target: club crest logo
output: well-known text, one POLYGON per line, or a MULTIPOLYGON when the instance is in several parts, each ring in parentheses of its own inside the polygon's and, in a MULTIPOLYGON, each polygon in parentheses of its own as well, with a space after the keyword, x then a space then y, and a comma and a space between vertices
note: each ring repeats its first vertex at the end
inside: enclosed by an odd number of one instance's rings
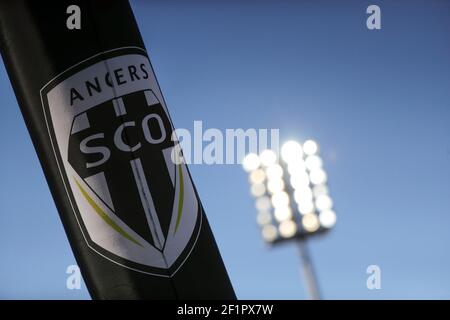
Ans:
POLYGON ((110 261, 137 271, 165 277, 173 276, 186 260, 195 245, 201 227, 202 209, 186 166, 182 160, 179 144, 173 134, 173 127, 146 52, 139 48, 120 48, 96 55, 70 68, 53 79, 41 89, 41 99, 49 136, 66 192, 78 223, 89 247, 110 261))

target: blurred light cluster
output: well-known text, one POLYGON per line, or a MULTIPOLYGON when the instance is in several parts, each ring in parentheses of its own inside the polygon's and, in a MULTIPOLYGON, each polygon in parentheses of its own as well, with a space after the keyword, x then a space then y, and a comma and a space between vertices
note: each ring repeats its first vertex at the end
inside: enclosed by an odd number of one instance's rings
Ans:
POLYGON ((302 144, 295 141, 288 141, 282 146, 280 156, 271 150, 265 150, 258 154, 248 154, 243 161, 243 167, 249 174, 249 178, 251 194, 256 198, 255 205, 258 212, 257 221, 261 227, 263 239, 270 244, 294 238, 300 238, 326 231, 332 228, 336 222, 336 215, 333 209, 333 202, 329 194, 327 184, 327 175, 323 168, 323 162, 319 155, 319 146, 314 140, 308 140, 302 144))

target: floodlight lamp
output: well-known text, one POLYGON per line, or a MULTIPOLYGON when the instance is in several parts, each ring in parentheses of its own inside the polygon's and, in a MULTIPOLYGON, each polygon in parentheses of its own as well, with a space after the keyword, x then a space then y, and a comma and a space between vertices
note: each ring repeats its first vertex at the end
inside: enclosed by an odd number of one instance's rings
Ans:
POLYGON ((277 159, 277 156, 274 151, 270 150, 271 149, 267 149, 263 151, 262 151, 260 155, 260 159, 261 163, 262 164, 267 167, 268 167, 276 163, 277 159))
POLYGON ((251 187, 251 194, 255 197, 257 198, 262 196, 265 194, 266 190, 266 188, 264 184, 263 183, 259 183, 257 184, 253 184, 251 187))
POLYGON ((268 224, 270 225, 265 225, 262 229, 262 235, 265 241, 268 242, 273 242, 276 238, 278 233, 277 228, 273 225, 272 225, 268 224))
POLYGON ((272 220, 272 216, 270 213, 270 211, 259 211, 257 216, 257 220, 258 224, 263 225, 269 224, 272 220))
POLYGON ((263 196, 258 198, 257 197, 255 204, 256 208, 260 211, 265 211, 270 209, 271 207, 271 203, 269 197, 265 196, 263 196))
POLYGON ((325 228, 332 228, 336 223, 336 215, 334 211, 332 210, 325 210, 321 212, 320 211, 319 218, 320 224, 325 228))
POLYGON ((249 179, 252 184, 259 184, 264 182, 266 177, 265 171, 261 169, 257 169, 250 172, 249 179))
POLYGON ((311 156, 306 157, 305 161, 305 165, 308 170, 311 171, 319 169, 322 167, 322 160, 319 156, 315 155, 311 155, 311 156))
POLYGON ((302 224, 304 229, 308 232, 314 232, 318 230, 320 226, 318 217, 315 214, 311 213, 307 213, 309 214, 305 214, 302 218, 302 224))
POLYGON ((246 155, 242 162, 243 167, 245 171, 249 172, 257 169, 260 165, 260 159, 257 154, 251 153, 247 155, 246 155))
POLYGON ((303 215, 305 215, 313 212, 314 210, 314 205, 312 201, 302 201, 298 203, 298 211, 303 215))
POLYGON ((282 146, 281 151, 281 156, 283 160, 287 163, 291 163, 302 159, 303 153, 302 147, 298 142, 294 141, 288 141, 282 146))
POLYGON ((278 179, 282 177, 283 175, 283 171, 282 167, 278 164, 274 164, 267 167, 266 172, 268 179, 278 179))
POLYGON ((327 195, 319 195, 316 199, 315 201, 316 207, 319 211, 328 210, 326 209, 331 209, 333 204, 332 199, 327 195))
POLYGON ((281 192, 279 192, 272 195, 272 204, 274 208, 289 206, 289 197, 287 193, 283 191, 281 192))
POLYGON ((320 169, 318 169, 310 172, 309 177, 311 181, 314 185, 321 185, 327 182, 327 176, 324 170, 320 169))
POLYGON ((281 222, 292 218, 292 212, 290 208, 291 207, 285 206, 281 207, 279 207, 275 208, 274 213, 276 220, 281 222))
POLYGON ((316 154, 318 151, 318 146, 316 142, 312 140, 307 140, 303 145, 303 150, 306 155, 309 156, 316 154))
POLYGON ((294 236, 296 234, 297 230, 297 226, 295 222, 290 220, 286 220, 286 221, 281 222, 279 226, 279 232, 282 237, 286 238, 290 238, 294 236))
POLYGON ((284 183, 282 179, 272 179, 268 181, 267 186, 268 191, 272 194, 280 192, 284 190, 284 183))

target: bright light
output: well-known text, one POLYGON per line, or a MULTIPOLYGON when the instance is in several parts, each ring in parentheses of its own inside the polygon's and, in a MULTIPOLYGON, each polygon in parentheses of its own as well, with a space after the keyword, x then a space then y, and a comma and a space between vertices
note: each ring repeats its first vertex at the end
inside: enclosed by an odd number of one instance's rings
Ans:
POLYGON ((319 145, 313 140, 307 140, 302 144, 292 140, 283 144, 279 153, 274 150, 268 149, 262 151, 258 154, 250 153, 242 161, 243 168, 248 172, 249 177, 251 194, 255 197, 255 205, 258 211, 256 219, 261 228, 262 236, 267 243, 277 243, 278 241, 295 239, 299 235, 308 237, 309 234, 313 234, 320 230, 331 229, 336 223, 336 214, 333 208, 333 201, 329 194, 327 183, 328 178, 324 168, 323 160, 319 155, 319 145))
POLYGON ((271 222, 272 218, 272 217, 269 211, 260 211, 257 216, 257 220, 258 224, 263 225, 269 224, 271 222))
POLYGON ((266 175, 263 169, 256 169, 250 173, 249 179, 252 184, 256 184, 263 183, 265 179, 266 175))
POLYGON ((334 226, 336 222, 336 215, 334 211, 332 210, 324 210, 326 211, 322 211, 319 215, 320 224, 324 227, 326 228, 330 228, 334 226))
POLYGON ((282 179, 270 179, 267 184, 267 187, 270 193, 276 193, 280 192, 284 190, 284 183, 282 179))
POLYGON ((316 185, 315 187, 314 185, 313 192, 314 196, 317 197, 321 195, 327 195, 328 193, 328 189, 326 185, 316 185))
POLYGON ((303 201, 299 203, 298 204, 298 208, 299 212, 303 215, 311 213, 314 211, 314 205, 312 201, 303 201))
POLYGON ((316 154, 318 151, 318 146, 316 142, 312 140, 307 140, 303 145, 303 150, 305 154, 309 156, 312 155, 316 154))
POLYGON ((278 179, 282 177, 283 175, 283 170, 281 166, 277 164, 273 164, 266 169, 266 172, 268 179, 278 179))
POLYGON ((259 156, 253 153, 249 153, 251 154, 246 155, 242 162, 243 168, 248 172, 252 171, 256 169, 260 166, 260 161, 259 156))
POLYGON ((311 181, 314 185, 319 185, 323 184, 327 181, 327 177, 326 173, 322 169, 318 169, 318 170, 311 171, 309 176, 311 181))
POLYGON ((294 141, 288 141, 282 146, 281 150, 281 154, 282 158, 285 162, 289 163, 301 160, 303 155, 303 152, 302 147, 298 142, 294 141))
POLYGON ((277 235, 277 228, 273 225, 267 225, 262 228, 262 235, 265 241, 269 242, 273 242, 276 239, 277 235))
POLYGON ((292 221, 288 220, 280 223, 279 228, 280 235, 285 238, 288 238, 292 237, 296 234, 297 230, 297 225, 292 221))
POLYGON ((311 171, 319 169, 322 167, 322 160, 319 156, 315 155, 311 155, 313 156, 308 156, 305 160, 305 164, 308 170, 311 171))
POLYGON ((276 163, 277 157, 274 151, 268 149, 263 151, 262 151, 260 155, 260 159, 262 164, 267 167, 272 165, 276 163))
POLYGON ((279 221, 284 221, 289 219, 292 218, 292 212, 290 208, 287 206, 283 206, 285 207, 277 207, 274 212, 274 214, 275 218, 279 221))
POLYGON ((319 221, 319 220, 315 214, 310 214, 312 213, 308 214, 305 214, 302 218, 302 224, 305 230, 309 232, 314 232, 318 230, 320 226, 319 221))
POLYGON ((301 189, 309 186, 309 177, 307 173, 305 172, 299 174, 291 176, 290 181, 291 184, 294 189, 301 189))
POLYGON ((304 162, 302 159, 298 161, 288 164, 288 170, 289 174, 294 175, 301 174, 304 172, 306 172, 306 167, 304 162))
POLYGON ((258 210, 261 211, 265 211, 270 209, 271 207, 271 203, 269 197, 265 196, 259 198, 258 199, 257 197, 255 205, 258 210))
POLYGON ((295 190, 294 194, 294 198, 297 203, 301 203, 306 201, 311 203, 313 196, 311 189, 307 187, 304 188, 298 189, 295 190))
POLYGON ((264 184, 260 183, 256 184, 253 184, 251 187, 251 194, 255 197, 260 197, 264 195, 266 191, 266 188, 264 184))
POLYGON ((275 208, 288 206, 289 202, 289 197, 287 193, 283 191, 284 192, 279 192, 272 195, 272 203, 275 208))
POLYGON ((321 195, 317 197, 315 202, 316 206, 319 211, 330 209, 332 208, 333 202, 332 204, 332 199, 327 195, 321 195))

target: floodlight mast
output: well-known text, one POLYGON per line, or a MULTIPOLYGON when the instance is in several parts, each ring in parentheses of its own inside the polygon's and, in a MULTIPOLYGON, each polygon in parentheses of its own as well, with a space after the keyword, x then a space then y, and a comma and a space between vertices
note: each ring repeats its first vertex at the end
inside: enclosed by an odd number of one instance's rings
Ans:
POLYGON ((286 242, 295 241, 298 248, 301 260, 301 267, 309 299, 320 299, 321 297, 317 278, 307 244, 307 240, 314 235, 324 234, 334 226, 337 217, 332 209, 333 202, 328 194, 328 189, 326 185, 327 176, 323 168, 323 160, 318 156, 319 146, 314 140, 308 140, 302 145, 295 141, 288 141, 282 146, 280 156, 271 150, 264 150, 259 154, 248 154, 243 161, 243 167, 249 174, 252 195, 256 198, 256 205, 258 212, 257 220, 262 228, 262 235, 267 244, 274 245, 286 242))

